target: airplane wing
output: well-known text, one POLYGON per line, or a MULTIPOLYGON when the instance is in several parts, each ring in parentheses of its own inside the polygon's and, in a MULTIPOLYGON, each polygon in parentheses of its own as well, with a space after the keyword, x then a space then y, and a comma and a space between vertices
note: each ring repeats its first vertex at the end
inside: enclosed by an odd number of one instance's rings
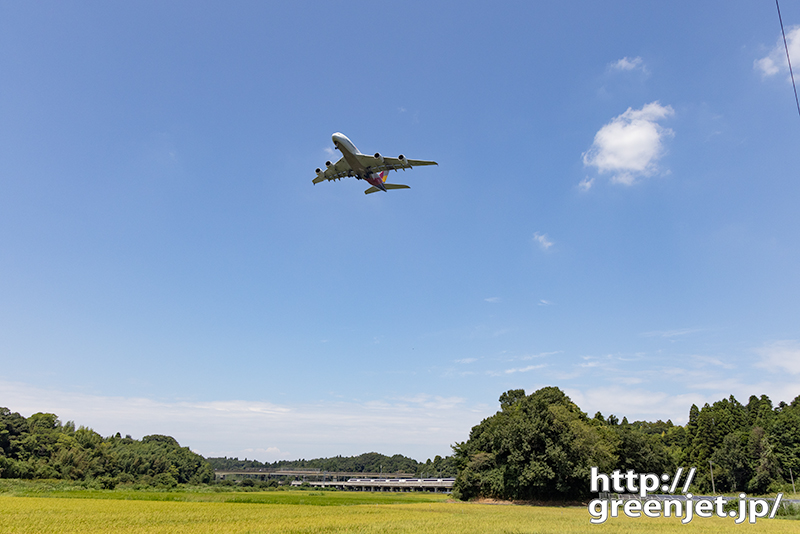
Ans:
MULTIPOLYGON (((384 186, 386 190, 397 189, 403 189, 410 188, 410 186, 401 184, 393 184, 385 183, 384 186)), ((365 194, 370 194, 379 191, 377 187, 373 186, 364 191, 365 194)))
POLYGON ((386 157, 382 157, 383 162, 369 155, 358 154, 356 156, 361 164, 366 168, 370 168, 371 172, 380 172, 386 170, 390 170, 409 169, 416 166, 434 165, 438 165, 436 161, 415 160, 386 157))
POLYGON ((334 164, 329 167, 327 167, 315 177, 312 181, 315 184, 319 183, 325 180, 334 180, 353 175, 352 170, 348 162, 342 157, 334 164))

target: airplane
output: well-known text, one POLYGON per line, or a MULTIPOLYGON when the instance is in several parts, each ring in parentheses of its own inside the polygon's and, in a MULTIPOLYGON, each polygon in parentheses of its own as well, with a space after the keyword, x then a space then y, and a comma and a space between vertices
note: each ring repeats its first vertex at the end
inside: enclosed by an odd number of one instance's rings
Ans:
POLYGON ((365 190, 365 194, 392 189, 404 189, 410 187, 406 185, 385 183, 390 170, 409 169, 415 166, 438 165, 435 161, 410 160, 401 154, 397 158, 385 157, 376 152, 374 156, 362 154, 348 138, 340 132, 332 134, 332 138, 335 148, 342 152, 342 157, 335 164, 327 160, 325 171, 317 167, 316 171, 317 177, 311 181, 315 184, 328 180, 338 180, 344 177, 354 177, 365 180, 373 186, 365 190))

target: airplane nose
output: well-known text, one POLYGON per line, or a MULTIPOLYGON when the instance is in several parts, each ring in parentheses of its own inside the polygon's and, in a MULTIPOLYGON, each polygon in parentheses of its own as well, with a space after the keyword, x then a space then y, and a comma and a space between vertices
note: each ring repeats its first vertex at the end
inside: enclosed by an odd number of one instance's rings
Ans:
POLYGON ((358 153, 358 150, 346 136, 339 132, 337 132, 332 135, 332 139, 336 148, 340 150, 345 150, 354 153, 358 153))

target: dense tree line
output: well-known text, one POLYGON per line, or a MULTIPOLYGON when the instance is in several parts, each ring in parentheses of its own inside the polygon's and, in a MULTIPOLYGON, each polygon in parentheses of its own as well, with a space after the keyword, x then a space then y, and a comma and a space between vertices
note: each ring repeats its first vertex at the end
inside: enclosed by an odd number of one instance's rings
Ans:
POLYGON ((800 471, 800 395, 790 405, 782 402, 775 408, 767 396, 753 397, 743 406, 732 396, 699 409, 695 404, 690 409, 688 423, 683 427, 670 422, 620 421, 614 414, 605 419, 600 412, 591 419, 557 387, 546 387, 526 396, 524 390, 510 390, 500 396, 501 410, 472 429, 468 440, 453 446, 458 475, 454 489, 456 496, 465 499, 479 496, 523 500, 580 499, 589 496, 589 468, 596 465, 601 472, 633 470, 640 473, 674 473, 678 466, 697 468, 693 491, 708 492, 713 488, 718 492, 744 492, 760 494, 781 489, 800 471))
POLYGON ((264 470, 289 469, 318 469, 322 471, 335 472, 412 473, 416 476, 423 477, 436 476, 449 477, 456 476, 455 465, 451 456, 443 458, 437 455, 433 460, 429 459, 423 463, 399 454, 388 456, 374 452, 349 457, 337 456, 329 458, 320 458, 308 460, 303 459, 290 461, 282 460, 271 463, 264 463, 253 460, 223 457, 219 458, 208 458, 210 465, 215 469, 219 470, 260 469, 264 470))
POLYGON ((38 478, 92 481, 105 488, 112 488, 119 483, 136 483, 157 486, 173 486, 179 483, 206 483, 214 480, 213 469, 203 457, 178 444, 174 438, 161 435, 150 435, 138 440, 118 435, 104 438, 92 430, 81 426, 76 429, 73 422, 61 423, 54 413, 36 413, 27 418, 0 406, 0 478, 38 478))

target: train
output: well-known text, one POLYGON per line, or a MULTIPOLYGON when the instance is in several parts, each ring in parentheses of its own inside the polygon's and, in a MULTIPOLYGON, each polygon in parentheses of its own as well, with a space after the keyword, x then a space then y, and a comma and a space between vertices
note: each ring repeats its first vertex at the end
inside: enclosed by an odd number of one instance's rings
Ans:
POLYGON ((393 479, 379 478, 351 478, 346 481, 356 483, 360 482, 375 483, 406 483, 411 484, 426 483, 433 483, 454 482, 456 478, 409 478, 403 479, 397 478, 393 479))

